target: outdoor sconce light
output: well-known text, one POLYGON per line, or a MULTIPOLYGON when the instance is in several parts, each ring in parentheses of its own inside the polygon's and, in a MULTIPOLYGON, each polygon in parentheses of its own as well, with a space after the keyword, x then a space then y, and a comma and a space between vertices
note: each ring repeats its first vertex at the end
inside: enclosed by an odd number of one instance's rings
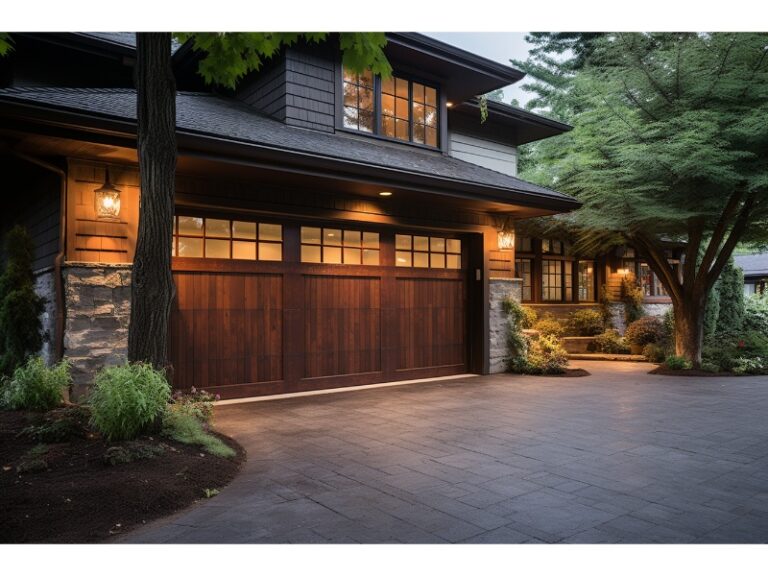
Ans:
POLYGON ((121 204, 120 196, 121 191, 114 186, 110 181, 109 169, 107 169, 104 184, 99 188, 94 190, 95 200, 95 209, 96 217, 100 220, 119 220, 119 215, 121 204))
POLYGON ((513 250, 515 246, 515 235, 514 228, 510 225, 509 218, 505 218, 497 227, 497 240, 498 250, 504 251, 513 250))

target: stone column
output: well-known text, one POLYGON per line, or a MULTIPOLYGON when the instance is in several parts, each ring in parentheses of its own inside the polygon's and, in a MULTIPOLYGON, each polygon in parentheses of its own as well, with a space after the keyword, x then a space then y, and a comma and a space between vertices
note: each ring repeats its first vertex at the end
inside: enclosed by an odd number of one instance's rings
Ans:
POLYGON ((507 326, 507 319, 502 307, 502 303, 507 297, 521 303, 522 295, 522 279, 496 278, 489 278, 489 335, 490 373, 505 372, 508 355, 506 324, 507 326))
POLYGON ((64 357, 72 363, 73 389, 73 398, 80 398, 86 394, 96 372, 104 366, 122 364, 127 360, 127 342, 130 311, 130 264, 95 264, 67 263, 63 269, 66 313, 64 344, 64 357))
POLYGON ((54 271, 51 267, 35 273, 35 292, 45 299, 44 310, 40 317, 43 339, 43 343, 40 354, 47 365, 51 365, 54 360, 55 353, 56 323, 56 297, 54 271))

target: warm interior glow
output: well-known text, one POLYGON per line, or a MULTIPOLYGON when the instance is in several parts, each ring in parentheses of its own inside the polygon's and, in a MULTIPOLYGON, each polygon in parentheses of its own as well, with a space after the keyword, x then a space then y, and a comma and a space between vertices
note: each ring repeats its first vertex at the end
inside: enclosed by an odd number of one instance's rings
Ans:
POLYGON ((379 192, 379 195, 385 197, 387 197, 392 196, 392 192, 387 191, 386 191, 379 192))

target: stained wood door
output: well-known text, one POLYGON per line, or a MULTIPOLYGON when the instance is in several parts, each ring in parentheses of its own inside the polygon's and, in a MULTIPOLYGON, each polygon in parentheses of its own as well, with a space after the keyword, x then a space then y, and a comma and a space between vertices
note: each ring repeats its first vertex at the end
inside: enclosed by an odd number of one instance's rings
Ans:
MULTIPOLYGON (((467 283, 465 267, 460 270, 395 267, 394 248, 386 246, 395 236, 382 234, 382 266, 303 264, 291 253, 290 242, 286 239, 286 262, 254 262, 176 258, 173 264, 177 293, 171 320, 170 356, 174 369, 174 386, 181 388, 197 387, 219 394, 224 398, 292 392, 455 374, 467 372, 467 283)), ((284 226, 286 238, 293 232, 284 226)))

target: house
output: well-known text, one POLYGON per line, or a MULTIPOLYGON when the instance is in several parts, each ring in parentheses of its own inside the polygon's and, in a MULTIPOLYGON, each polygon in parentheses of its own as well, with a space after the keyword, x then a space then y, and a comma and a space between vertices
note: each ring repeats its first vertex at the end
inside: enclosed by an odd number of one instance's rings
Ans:
MULTIPOLYGON (((386 53, 395 70, 392 80, 344 71, 336 38, 318 46, 302 44, 284 49, 264 69, 245 78, 234 92, 221 93, 205 86, 196 72, 199 56, 187 45, 174 45, 172 58, 178 86, 177 111, 178 160, 172 271, 176 286, 169 351, 175 386, 204 388, 225 397, 261 395, 502 370, 506 346, 501 300, 509 296, 550 306, 594 305, 600 285, 622 270, 576 258, 554 240, 513 239, 514 220, 571 211, 580 205, 572 197, 517 179, 516 146, 568 131, 568 126, 511 106, 490 102, 488 120, 481 124, 477 96, 522 79, 521 72, 419 34, 390 33, 386 53)), ((76 395, 84 393, 96 369, 125 360, 130 302, 130 268, 135 246, 140 196, 136 149, 136 97, 132 85, 136 38, 130 33, 13 34, 16 50, 0 62, 0 160, 7 183, 0 220, 0 232, 19 222, 25 224, 35 240, 37 290, 47 298, 45 356, 73 362, 76 395)), ((648 275, 649 298, 663 297, 648 275)), ((622 266, 640 266, 631 256, 625 253, 622 266)))
POLYGON ((768 253, 760 253, 756 254, 740 255, 734 257, 735 265, 742 269, 744 276, 744 296, 750 296, 759 293, 764 293, 768 284, 768 253))

